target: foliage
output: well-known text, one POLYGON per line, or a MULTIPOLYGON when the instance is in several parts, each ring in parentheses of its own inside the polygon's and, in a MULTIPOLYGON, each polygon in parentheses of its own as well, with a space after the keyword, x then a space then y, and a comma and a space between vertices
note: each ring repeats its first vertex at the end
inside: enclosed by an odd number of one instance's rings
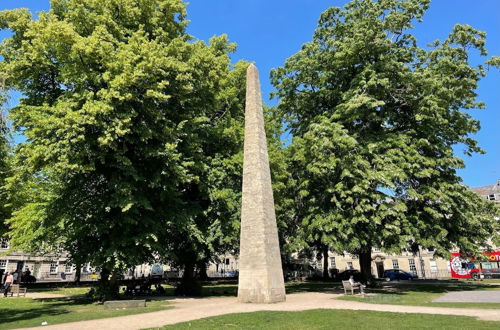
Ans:
POLYGON ((26 250, 40 249, 48 245, 66 250, 77 263, 85 261, 100 267, 113 280, 113 272, 160 257, 186 267, 209 257, 225 243, 223 233, 237 230, 233 217, 224 217, 235 210, 237 198, 222 188, 221 182, 238 171, 234 159, 240 147, 245 62, 231 68, 228 54, 236 48, 225 36, 213 37, 208 45, 186 34, 185 4, 178 0, 155 0, 141 1, 51 0, 51 9, 35 18, 25 9, 0 11, 0 28, 12 30, 13 35, 2 43, 0 68, 8 75, 7 86, 23 93, 20 104, 10 111, 14 127, 28 139, 17 147, 16 164, 20 169, 9 180, 10 188, 19 190, 19 203, 10 222, 13 245, 26 250))
MULTIPOLYGON (((464 167, 464 161, 454 154, 453 146, 462 146, 466 155, 483 152, 471 135, 479 130, 480 124, 466 110, 486 107, 477 100, 475 90, 480 79, 486 75, 486 67, 471 64, 470 54, 474 52, 483 57, 487 55, 485 33, 466 25, 456 25, 445 41, 437 41, 425 49, 418 47, 415 38, 409 31, 414 23, 421 20, 429 5, 429 0, 353 0, 343 8, 332 7, 322 13, 312 41, 307 43, 281 67, 272 72, 272 79, 280 99, 279 107, 293 136, 290 166, 292 174, 290 180, 296 207, 294 223, 300 228, 303 244, 309 245, 319 241, 340 252, 346 251, 359 254, 362 272, 370 274, 371 248, 377 246, 389 252, 398 252, 407 247, 435 247, 437 255, 446 255, 454 246, 467 253, 477 253, 480 246, 487 246, 487 240, 494 231, 496 211, 491 204, 477 196, 461 183, 457 170, 464 167)), ((491 66, 498 65, 498 57, 486 61, 491 66)))
POLYGON ((9 174, 11 167, 11 158, 10 135, 9 137, 10 132, 7 121, 7 118, 3 111, 3 106, 7 99, 3 83, 3 79, 0 75, 0 238, 6 232, 7 228, 5 221, 11 216, 11 209, 8 205, 8 195, 7 191, 4 187, 6 183, 5 181, 9 174))

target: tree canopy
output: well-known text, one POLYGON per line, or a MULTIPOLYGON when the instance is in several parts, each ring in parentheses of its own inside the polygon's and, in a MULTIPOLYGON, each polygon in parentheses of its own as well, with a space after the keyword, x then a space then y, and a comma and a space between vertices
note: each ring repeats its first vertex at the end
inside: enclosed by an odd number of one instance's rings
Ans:
MULTIPOLYGON (((494 208, 462 184, 457 170, 464 167, 464 161, 454 153, 454 146, 462 145, 467 155, 483 152, 471 135, 479 130, 480 124, 466 110, 486 107, 476 99, 476 89, 479 80, 486 75, 486 66, 471 64, 470 53, 476 52, 483 57, 487 55, 485 33, 466 25, 456 25, 445 40, 435 42, 427 48, 420 48, 411 32, 414 23, 420 22, 429 5, 429 0, 353 0, 343 8, 333 7, 322 13, 312 40, 306 44, 282 66, 271 73, 280 101, 279 108, 293 136, 291 159, 291 186, 295 187, 296 222, 301 228, 303 242, 318 242, 340 252, 346 251, 359 254, 362 271, 367 275, 371 273, 371 249, 375 246, 394 253, 409 246, 435 248, 437 254, 445 255, 455 246, 464 252, 475 253, 495 232, 494 208)), ((499 58, 492 58, 485 63, 494 65, 499 58)))
MULTIPOLYGON (((67 251, 75 264, 88 262, 101 268, 102 280, 116 293, 115 274, 130 266, 159 260, 183 268, 188 291, 195 268, 201 270, 222 251, 238 252, 238 241, 243 150, 243 114, 246 61, 231 64, 230 55, 236 48, 225 35, 213 37, 207 44, 186 33, 186 4, 179 0, 51 0, 50 10, 33 15, 26 9, 0 10, 0 27, 13 33, 0 44, 0 70, 6 89, 22 92, 21 102, 9 111, 13 129, 27 138, 11 152, 5 118, 0 117, 0 199, 9 201, 0 205, 0 221, 7 219, 12 246, 27 251, 67 251)), ((466 165, 455 151, 461 148, 467 156, 484 152, 472 135, 481 128, 469 111, 486 108, 474 91, 491 66, 500 66, 500 57, 488 58, 485 33, 467 25, 456 25, 446 39, 421 48, 410 30, 423 19, 430 0, 353 0, 342 8, 332 7, 322 13, 311 41, 270 74, 280 100, 277 108, 266 108, 266 126, 281 241, 287 252, 311 246, 323 254, 325 262, 329 250, 359 254, 363 274, 370 275, 372 246, 394 253, 406 248, 434 248, 439 256, 455 248, 474 255, 498 230, 498 209, 463 185, 457 171, 466 165), (286 128, 294 139, 285 147, 281 135, 286 128), (480 55, 482 64, 471 61, 471 54, 480 55)))
POLYGON ((5 180, 10 175, 11 155, 11 148, 9 139, 10 131, 7 123, 7 119, 2 108, 7 99, 4 88, 2 76, 0 77, 0 238, 8 229, 6 221, 11 215, 11 211, 8 205, 9 195, 4 186, 6 184, 5 180))
POLYGON ((245 62, 232 67, 228 54, 236 48, 225 36, 213 37, 208 45, 186 34, 185 5, 179 0, 117 1, 75 0, 51 0, 51 9, 35 18, 25 9, 0 11, 0 28, 12 30, 13 35, 2 42, 0 67, 7 75, 6 85, 23 93, 20 103, 9 112, 15 128, 28 138, 17 147, 16 160, 19 171, 9 179, 10 187, 34 185, 39 193, 29 195, 10 220, 12 244, 27 250, 62 237, 62 246, 76 260, 86 260, 108 272, 141 263, 159 256, 181 265, 194 264, 223 242, 221 231, 238 229, 223 214, 236 209, 234 200, 226 199, 220 184, 231 167, 227 159, 240 152, 245 62))

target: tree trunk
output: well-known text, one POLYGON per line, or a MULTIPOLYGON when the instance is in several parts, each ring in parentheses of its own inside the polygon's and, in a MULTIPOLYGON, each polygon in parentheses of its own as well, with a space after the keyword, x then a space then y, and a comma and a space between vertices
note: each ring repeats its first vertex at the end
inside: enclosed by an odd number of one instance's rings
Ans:
POLYGON ((91 297, 95 300, 103 301, 115 299, 119 298, 119 288, 118 284, 116 280, 116 274, 114 270, 112 275, 111 269, 103 266, 100 275, 101 277, 97 285, 93 290, 91 297))
POLYGON ((194 265, 192 264, 188 264, 184 266, 184 271, 182 279, 186 281, 188 281, 192 279, 193 277, 194 269, 194 265))
POLYGON ((360 267, 362 282, 367 283, 372 283, 373 281, 373 276, 371 270, 371 260, 372 262, 371 253, 371 247, 366 249, 365 249, 359 253, 359 257, 360 267))
POLYGON ((184 272, 180 284, 176 287, 175 294, 185 296, 197 296, 201 295, 201 284, 193 275, 195 267, 194 263, 189 263, 184 266, 184 272))
POLYGON ((201 262, 199 265, 199 269, 198 273, 199 279, 203 281, 204 280, 208 280, 207 267, 207 263, 205 262, 201 262))
POLYGON ((80 284, 81 278, 81 264, 79 263, 77 263, 76 266, 74 282, 77 286, 80 284))
POLYGON ((323 256, 323 278, 324 280, 328 280, 329 278, 329 264, 328 260, 329 256, 329 248, 326 244, 323 248, 322 252, 323 256))

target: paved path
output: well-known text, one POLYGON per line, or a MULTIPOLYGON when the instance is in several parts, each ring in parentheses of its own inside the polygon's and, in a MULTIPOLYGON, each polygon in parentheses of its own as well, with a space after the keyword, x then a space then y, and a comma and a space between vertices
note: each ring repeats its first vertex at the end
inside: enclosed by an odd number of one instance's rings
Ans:
POLYGON ((434 302, 459 302, 496 303, 500 303, 500 290, 484 290, 482 291, 460 291, 448 292, 432 301, 434 302))
POLYGON ((287 295, 287 302, 272 304, 250 304, 238 303, 235 297, 223 298, 180 298, 172 299, 173 308, 163 311, 89 321, 75 322, 43 327, 45 329, 75 330, 96 329, 132 329, 153 328, 176 323, 225 314, 261 311, 297 311, 315 309, 337 309, 366 310, 392 312, 434 314, 457 315, 477 317, 483 320, 491 320, 500 321, 500 313, 498 309, 480 309, 446 308, 392 305, 381 305, 333 299, 342 295, 329 293, 302 293, 287 295))

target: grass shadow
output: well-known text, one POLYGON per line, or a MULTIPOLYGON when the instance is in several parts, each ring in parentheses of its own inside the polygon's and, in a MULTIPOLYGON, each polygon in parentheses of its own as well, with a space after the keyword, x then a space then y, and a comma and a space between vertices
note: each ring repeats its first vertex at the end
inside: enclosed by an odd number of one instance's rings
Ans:
POLYGON ((71 307, 72 307, 90 304, 90 301, 86 299, 76 298, 53 298, 35 299, 15 298, 2 301, 6 307, 0 308, 0 320, 4 323, 8 323, 38 318, 44 316, 54 316, 71 313, 71 307), (36 307, 32 305, 36 303, 36 307))

